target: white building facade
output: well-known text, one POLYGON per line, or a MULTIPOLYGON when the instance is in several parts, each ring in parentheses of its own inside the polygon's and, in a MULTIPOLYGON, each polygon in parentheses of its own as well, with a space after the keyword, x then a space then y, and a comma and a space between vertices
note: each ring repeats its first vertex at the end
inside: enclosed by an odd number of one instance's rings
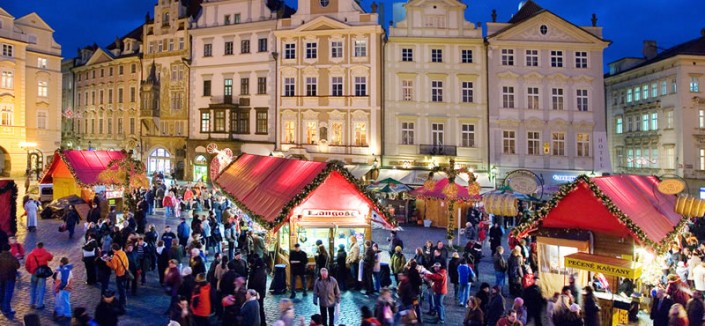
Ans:
POLYGON ((593 15, 593 26, 577 26, 540 7, 532 1, 528 1, 507 23, 488 22, 487 44, 489 96, 490 163, 497 167, 500 180, 512 171, 522 169, 530 170, 542 178, 544 185, 551 186, 571 181, 579 174, 597 174, 611 171, 608 155, 605 122, 603 76, 603 51, 609 44, 602 36, 601 28, 596 26, 596 19, 593 15))
POLYGON ((482 28, 465 19, 466 4, 453 0, 438 0, 434 1, 412 0, 403 5, 406 18, 389 27, 389 38, 385 47, 384 72, 384 150, 383 167, 394 169, 427 169, 437 165, 447 164, 453 158, 457 164, 478 171, 488 171, 487 93, 485 51, 482 28))

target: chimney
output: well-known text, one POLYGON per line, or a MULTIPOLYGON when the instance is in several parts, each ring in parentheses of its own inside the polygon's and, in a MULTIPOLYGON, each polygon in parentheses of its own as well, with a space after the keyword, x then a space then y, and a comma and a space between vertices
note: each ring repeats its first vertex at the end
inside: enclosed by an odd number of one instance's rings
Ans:
POLYGON ((596 27, 597 25, 597 17, 595 13, 592 13, 592 15, 591 22, 593 27, 596 27))
POLYGON ((657 44, 655 40, 644 40, 643 43, 643 48, 642 53, 645 59, 649 60, 655 57, 658 53, 657 44))
POLYGON ((496 22, 497 16, 496 9, 493 9, 492 12, 491 16, 492 18, 492 22, 496 22))
POLYGON ((371 5, 371 9, 372 13, 376 13, 377 11, 378 6, 374 1, 371 5))
POLYGON ((701 29, 700 33, 702 37, 705 37, 705 28, 701 29))

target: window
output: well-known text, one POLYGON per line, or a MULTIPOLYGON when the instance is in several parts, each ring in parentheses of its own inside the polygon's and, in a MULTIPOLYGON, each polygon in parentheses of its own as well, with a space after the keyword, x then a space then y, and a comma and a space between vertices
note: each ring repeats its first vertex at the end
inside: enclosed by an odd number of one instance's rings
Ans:
POLYGON ((93 91, 91 93, 91 105, 95 105, 96 101, 96 93, 97 92, 93 91))
POLYGON ((473 61, 473 54, 472 50, 468 50, 464 49, 462 50, 461 51, 461 62, 464 63, 472 63, 473 61))
POLYGON ((698 127, 702 129, 703 128, 705 128, 705 110, 700 109, 699 111, 698 109, 698 127))
POLYGON ((627 132, 630 132, 634 130, 633 125, 633 120, 631 116, 627 117, 627 132))
POLYGON ((659 165, 658 150, 657 148, 652 148, 651 151, 650 163, 652 168, 658 168, 659 165))
POLYGON ((617 119, 616 117, 616 134, 622 134, 623 132, 623 119, 622 117, 618 117, 617 119))
POLYGON ((14 79, 13 72, 11 71, 2 71, 1 77, 0 80, 0 88, 8 89, 12 89, 14 86, 14 79))
POLYGON ((633 100, 633 96, 632 89, 627 89, 626 99, 627 103, 631 103, 633 100))
POLYGON ((401 97, 402 101, 413 101, 414 99, 414 81, 409 79, 406 79, 401 81, 401 97))
POLYGON ((181 110, 183 106, 182 92, 180 91, 172 91, 171 94, 171 110, 181 110))
POLYGON ((224 16, 224 25, 230 25, 231 23, 231 15, 228 14, 224 16))
POLYGON ((124 73, 124 68, 121 64, 118 68, 118 75, 123 75, 124 73))
POLYGON ((536 156, 541 155, 540 137, 540 133, 536 131, 530 131, 528 132, 527 133, 527 155, 531 155, 536 156))
POLYGON ((658 88, 657 83, 652 83, 651 86, 651 97, 655 97, 654 98, 658 96, 658 88))
POLYGON ((699 92, 699 81, 698 77, 694 76, 691 76, 690 80, 689 87, 690 92, 699 92))
POLYGON ((266 38, 259 38, 258 41, 258 52, 267 52, 268 50, 268 39, 266 38))
POLYGON ((185 39, 184 37, 180 37, 179 40, 179 50, 183 50, 185 47, 185 39))
POLYGON ((107 133, 108 135, 112 135, 113 133, 113 119, 114 118, 110 117, 106 119, 107 121, 107 133))
POLYGON ((505 130, 503 132, 503 153, 506 154, 516 154, 516 140, 515 131, 505 130))
POLYGON ((295 59, 296 57, 296 44, 294 43, 287 43, 286 45, 285 43, 284 59, 295 59))
POLYGON ((332 132, 331 145, 341 145, 344 143, 342 142, 343 136, 343 123, 339 121, 337 121, 332 123, 332 132))
POLYGON ((98 131, 99 129, 99 134, 103 134, 104 132, 104 120, 101 116, 101 118, 99 118, 99 126, 98 131))
POLYGON ((47 111, 45 111, 41 110, 43 111, 37 111, 37 128, 40 129, 47 129, 47 111))
POLYGON ((641 130, 646 131, 650 130, 649 129, 650 123, 649 118, 649 114, 643 114, 642 117, 642 121, 641 130))
POLYGON ((563 89, 561 88, 552 88, 552 109, 555 110, 564 110, 564 104, 563 89))
POLYGON ((515 107, 514 102, 514 87, 510 86, 503 86, 502 89, 502 102, 503 108, 513 108, 515 107))
POLYGON ((431 124, 432 138, 432 144, 435 146, 443 146, 444 144, 444 124, 442 123, 433 123, 431 124))
POLYGON ((674 122, 673 115, 673 111, 667 111, 666 113, 665 111, 666 117, 666 123, 665 128, 668 129, 672 129, 673 127, 673 120, 674 122))
POLYGON ((414 132, 415 134, 414 126, 414 122, 402 122, 401 125, 401 144, 404 145, 411 145, 415 144, 414 139, 414 132))
POLYGON ((46 69, 47 67, 47 59, 45 58, 40 58, 42 57, 38 58, 38 68, 42 69, 46 69))
POLYGON ((234 24, 238 24, 241 23, 241 14, 239 13, 237 13, 233 15, 233 22, 234 24))
POLYGON ((205 44, 204 45, 203 52, 203 56, 206 57, 211 57, 212 55, 212 45, 211 43, 207 43, 205 44))
POLYGON ((633 168, 634 166, 634 152, 631 148, 627 150, 627 168, 633 168))
POLYGON ((210 113, 208 112, 201 112, 201 125, 200 129, 202 133, 205 133, 210 132, 210 113))
POLYGON ((306 96, 317 96, 317 78, 315 77, 306 77, 306 96))
POLYGON ((235 126, 235 130, 233 132, 241 134, 250 134, 250 123, 249 116, 250 118, 249 110, 241 110, 230 114, 236 119, 237 119, 235 123, 232 124, 231 128, 235 126))
POLYGON ((113 76, 113 70, 114 72, 113 68, 114 67, 109 67, 109 76, 113 76))
POLYGON ((658 130, 658 114, 657 112, 653 112, 652 114, 651 112, 651 130, 658 130))
POLYGON ((367 55, 367 41, 365 40, 355 40, 354 43, 354 57, 366 57, 367 55))
POLYGON ((576 137, 577 147, 577 156, 580 157, 590 157, 590 134, 588 133, 578 133, 576 137))
POLYGON ((8 57, 13 57, 14 47, 13 45, 6 44, 2 44, 2 55, 8 57))
POLYGON ((118 88, 118 96, 117 103, 123 103, 123 88, 118 88))
POLYGON ((335 77, 331 77, 331 96, 343 96, 343 77, 339 76, 333 76, 335 77))
POLYGON ((104 92, 105 91, 101 90, 99 92, 99 104, 103 104, 104 102, 104 92))
POLYGON ((95 79, 96 77, 96 71, 95 70, 91 71, 92 75, 91 73, 92 77, 90 78, 95 79))
POLYGON ((553 50, 550 53, 551 63, 551 67, 563 67, 563 51, 553 50))
POLYGON ((699 149, 698 153, 699 163, 698 169, 701 170, 705 170, 705 149, 699 149))
POLYGON ((462 82, 461 83, 461 101, 464 103, 472 103, 474 99, 473 88, 473 82, 470 82, 464 81, 462 82))
POLYGON ((640 87, 636 87, 634 90, 633 95, 634 93, 634 101, 639 101, 641 100, 641 96, 640 87))
POLYGON ((443 81, 436 80, 432 80, 434 81, 431 81, 432 85, 431 92, 431 101, 434 102, 443 102, 443 81))
POLYGON ((556 133, 552 133, 552 155, 557 156, 565 156, 565 134, 562 132, 554 132, 556 133))
POLYGON ((241 78, 240 87, 240 94, 243 95, 250 95, 249 84, 250 79, 248 78, 241 78))
POLYGON ((675 169, 675 147, 670 146, 665 148, 664 154, 665 158, 664 167, 666 169, 675 169))
POLYGON ((366 122, 355 122, 354 125, 354 145, 357 146, 367 146, 367 141, 366 122))
POLYGON ((48 82, 46 81, 39 81, 38 84, 38 96, 41 97, 47 97, 48 95, 48 82))
POLYGON ((317 57, 317 43, 306 43, 306 59, 316 59, 317 57))
POLYGON ((12 104, 0 104, 0 126, 13 126, 14 116, 13 108, 12 104))
POLYGON ((169 51, 173 51, 174 49, 174 39, 169 39, 168 41, 169 43, 168 51, 169 49, 169 51))
POLYGON ((642 99, 644 100, 648 99, 649 95, 649 88, 648 84, 646 84, 642 86, 642 99))
POLYGON ((108 91, 108 104, 112 104, 113 102, 113 91, 114 90, 110 89, 108 91))
POLYGON ((224 44, 224 55, 232 55, 234 52, 234 45, 233 41, 226 41, 224 44))
POLYGON ((203 96, 211 96, 211 80, 204 80, 203 83, 203 96))
POLYGON ((443 62, 443 50, 441 49, 431 49, 431 61, 435 63, 439 63, 443 62))
POLYGON ((533 67, 538 67, 539 63, 538 52, 538 50, 526 50, 525 55, 526 66, 533 67))
POLYGON ((286 97, 290 97, 295 96, 295 78, 287 77, 288 78, 284 78, 284 96, 286 97))
POLYGON ((268 132, 268 112, 266 111, 257 111, 256 114, 256 133, 259 134, 267 134, 268 132))
POLYGON ((317 141, 317 136, 316 138, 318 126, 317 128, 317 122, 313 121, 309 121, 305 123, 306 127, 306 144, 315 144, 317 141))
POLYGON ((164 48, 164 44, 162 40, 159 40, 158 43, 158 52, 163 52, 164 48))
POLYGON ((575 68, 588 68, 588 57, 587 52, 575 52, 575 68))
POLYGON ((214 112, 214 121, 213 132, 225 132, 225 111, 221 110, 214 112))
POLYGON ((662 81, 661 84, 661 96, 663 96, 667 95, 667 83, 666 81, 662 81))
POLYGON ((412 62, 413 60, 413 49, 411 48, 402 48, 402 53, 401 51, 402 57, 402 61, 405 62, 412 62))
POLYGON ((232 94, 233 80, 229 78, 228 79, 224 79, 224 90, 223 94, 226 96, 232 96, 232 94))
POLYGON ((671 93, 673 94, 677 93, 677 84, 676 79, 672 79, 671 82, 671 93))
POLYGON ((343 42, 341 41, 335 41, 331 42, 331 57, 334 58, 342 58, 343 56, 343 42))
POLYGON ((241 40, 241 53, 243 54, 250 53, 250 40, 241 40))
POLYGON ((577 89, 576 92, 576 100, 577 110, 585 112, 589 110, 588 103, 588 91, 585 89, 577 89))
POLYGON ((284 137, 283 142, 288 144, 292 144, 296 142, 296 121, 285 121, 284 124, 284 137))
POLYGON ((501 64, 504 66, 513 66, 514 64, 514 50, 512 49, 502 49, 501 52, 501 64))
POLYGON ((91 134, 95 134, 95 129, 96 131, 95 124, 95 118, 91 118, 90 123, 91 121, 91 134))
POLYGON ((257 80, 257 94, 261 94, 260 95, 268 93, 267 92, 267 78, 265 77, 258 77, 257 80))
POLYGON ((462 124, 461 127, 461 146, 464 147, 475 147, 475 125, 471 124, 462 124))
POLYGON ((540 103, 539 98, 539 91, 538 87, 528 87, 527 90, 527 108, 533 110, 538 110, 539 108, 540 103))

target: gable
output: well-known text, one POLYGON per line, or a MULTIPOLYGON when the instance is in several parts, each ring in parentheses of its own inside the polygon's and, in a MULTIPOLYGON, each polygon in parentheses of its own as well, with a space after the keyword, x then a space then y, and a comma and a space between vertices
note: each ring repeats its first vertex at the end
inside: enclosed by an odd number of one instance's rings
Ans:
POLYGON ((33 12, 26 15, 16 20, 16 23, 27 26, 35 27, 36 28, 46 30, 51 32, 55 32, 37 13, 33 12))
POLYGON ((5 10, 1 7, 0 8, 0 16, 4 16, 6 17, 13 18, 13 19, 15 18, 11 15, 5 10))
POLYGON ((108 62, 113 60, 113 58, 101 48, 98 48, 87 62, 85 66, 102 63, 104 62, 108 62))
POLYGON ((437 4, 441 4, 446 7, 451 8, 455 8, 464 9, 468 7, 465 4, 459 1, 455 0, 412 0, 403 6, 408 9, 413 7, 414 8, 423 8, 429 5, 437 4))
POLYGON ((571 23, 548 11, 543 11, 537 15, 515 24, 511 25, 489 37, 490 41, 519 41, 524 42, 529 41, 554 43, 603 43, 606 45, 607 42, 571 23), (546 34, 541 34, 541 25, 547 26, 546 34))
POLYGON ((302 25, 296 28, 295 31, 303 32, 307 31, 328 30, 347 29, 351 27, 346 24, 333 19, 326 16, 319 16, 313 20, 302 25))

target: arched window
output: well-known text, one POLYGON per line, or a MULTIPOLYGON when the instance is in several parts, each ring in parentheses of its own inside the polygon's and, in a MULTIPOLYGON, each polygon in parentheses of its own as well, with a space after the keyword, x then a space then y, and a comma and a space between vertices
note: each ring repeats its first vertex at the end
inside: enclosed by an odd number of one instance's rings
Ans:
POLYGON ((162 172, 166 174, 171 173, 172 165, 171 156, 168 150, 161 148, 156 148, 151 152, 149 156, 148 167, 148 173, 158 172, 162 172))

